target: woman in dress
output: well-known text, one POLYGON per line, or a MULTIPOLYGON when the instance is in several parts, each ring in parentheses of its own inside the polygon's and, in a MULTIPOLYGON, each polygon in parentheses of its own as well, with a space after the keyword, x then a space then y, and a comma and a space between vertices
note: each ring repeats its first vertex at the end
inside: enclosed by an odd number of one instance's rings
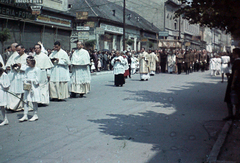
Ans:
POLYGON ((40 96, 39 81, 38 77, 39 75, 40 69, 36 67, 35 66, 36 62, 33 56, 28 56, 27 59, 27 64, 28 66, 25 71, 25 75, 24 80, 23 79, 25 85, 24 92, 24 116, 20 119, 19 120, 20 122, 27 121, 28 119, 28 112, 30 104, 28 103, 32 102, 33 106, 34 115, 33 116, 29 121, 34 121, 38 120, 37 112, 38 108, 38 104, 36 103, 40 102, 40 96))

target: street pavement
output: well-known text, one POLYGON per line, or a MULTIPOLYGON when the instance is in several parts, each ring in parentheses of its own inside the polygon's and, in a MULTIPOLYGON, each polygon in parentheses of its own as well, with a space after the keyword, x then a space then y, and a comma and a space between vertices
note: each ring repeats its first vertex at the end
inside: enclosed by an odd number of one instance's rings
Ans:
MULTIPOLYGON (((140 81, 139 74, 133 75, 131 79, 126 79, 126 84, 122 87, 114 87, 114 77, 112 73, 96 74, 92 76, 91 92, 82 98, 70 98, 65 101, 56 102, 52 101, 48 107, 40 107, 38 112, 39 120, 35 122, 25 122, 19 123, 18 120, 23 114, 23 112, 8 113, 9 125, 0 128, 0 163, 7 163, 105 163, 197 163, 201 163, 206 161, 219 134, 224 124, 222 120, 227 114, 226 104, 223 101, 226 87, 226 83, 221 83, 221 77, 211 77, 209 71, 178 75, 176 74, 157 74, 148 81, 140 81)), ((29 112, 29 119, 33 113, 29 112)))

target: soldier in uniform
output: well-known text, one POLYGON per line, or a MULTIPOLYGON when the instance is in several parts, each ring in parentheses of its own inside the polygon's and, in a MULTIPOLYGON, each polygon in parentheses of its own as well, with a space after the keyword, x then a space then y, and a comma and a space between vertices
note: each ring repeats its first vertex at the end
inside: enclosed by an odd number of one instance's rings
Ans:
POLYGON ((185 55, 184 53, 184 58, 185 70, 186 74, 189 74, 190 68, 190 55, 189 51, 186 50, 185 55))
POLYGON ((178 74, 181 74, 183 61, 184 60, 183 51, 179 51, 176 56, 177 62, 178 74))
POLYGON ((200 52, 195 49, 194 52, 194 71, 199 71, 199 54, 200 52))
POLYGON ((189 51, 190 57, 190 72, 193 72, 194 62, 194 51, 192 50, 189 51))
POLYGON ((201 71, 204 72, 206 68, 207 58, 206 50, 204 49, 201 55, 200 56, 200 63, 201 71))
POLYGON ((167 58, 167 54, 164 48, 163 50, 160 54, 160 56, 161 60, 160 58, 161 63, 160 61, 161 68, 161 72, 164 73, 166 72, 166 68, 167 58))

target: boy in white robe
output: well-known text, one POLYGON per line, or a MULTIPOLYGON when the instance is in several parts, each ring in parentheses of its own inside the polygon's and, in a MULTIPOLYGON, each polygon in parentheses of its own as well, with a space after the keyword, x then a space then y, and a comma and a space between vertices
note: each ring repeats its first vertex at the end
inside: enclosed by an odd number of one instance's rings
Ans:
POLYGON ((71 88, 70 92, 72 92, 71 97, 76 97, 76 94, 80 94, 80 98, 81 97, 85 94, 87 94, 90 90, 91 75, 90 72, 90 56, 87 50, 83 49, 84 46, 82 42, 77 42, 77 47, 78 49, 73 52, 71 60, 72 68, 71 84, 71 88))
POLYGON ((69 80, 70 82, 69 66, 71 63, 68 55, 65 51, 61 49, 61 45, 59 41, 56 41, 54 44, 54 51, 50 54, 49 58, 50 58, 54 66, 51 70, 50 81, 50 97, 53 99, 61 100, 65 99, 69 97, 68 84, 69 80))
POLYGON ((37 66, 40 70, 39 83, 41 98, 39 99, 41 99, 39 103, 41 104, 48 105, 49 103, 49 86, 48 77, 50 77, 50 74, 46 73, 51 71, 47 71, 53 67, 53 65, 51 61, 48 56, 44 53, 42 51, 42 46, 40 44, 36 44, 34 47, 35 53, 33 56, 35 58, 36 62, 36 68, 37 66))

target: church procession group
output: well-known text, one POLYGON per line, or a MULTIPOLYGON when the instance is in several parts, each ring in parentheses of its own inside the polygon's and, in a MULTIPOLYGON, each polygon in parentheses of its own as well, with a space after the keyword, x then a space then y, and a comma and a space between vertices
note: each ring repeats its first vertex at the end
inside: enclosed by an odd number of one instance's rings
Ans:
POLYGON ((46 50, 40 42, 34 45, 34 55, 26 55, 24 45, 13 43, 11 46, 12 53, 5 63, 0 54, 0 108, 4 119, 0 125, 1 126, 9 124, 6 113, 6 109, 16 111, 24 110, 24 116, 18 120, 21 122, 28 121, 28 111, 33 109, 33 115, 29 121, 34 121, 38 120, 38 105, 49 105, 50 99, 60 101, 70 97, 70 92, 74 95, 78 94, 81 97, 90 91, 90 83, 91 79, 90 70, 90 56, 88 51, 84 50, 82 41, 77 43, 77 48, 72 55, 71 60, 68 55, 61 47, 61 43, 57 40, 54 44, 54 49, 48 57, 46 50))
MULTIPOLYGON (((18 120, 21 122, 28 120, 28 113, 29 109, 33 110, 33 115, 29 121, 35 121, 39 119, 37 113, 39 105, 49 105, 50 99, 60 101, 70 97, 68 96, 75 97, 78 95, 81 97, 90 91, 91 73, 91 68, 94 64, 92 64, 89 52, 85 50, 82 42, 77 42, 77 49, 69 56, 61 47, 61 43, 57 40, 54 44, 54 48, 51 53, 47 52, 41 42, 34 45, 34 53, 30 55, 25 53, 25 49, 23 45, 15 43, 11 44, 11 54, 5 62, 4 62, 0 54, 0 105, 2 114, 4 119, 0 125, 1 126, 9 124, 6 113, 6 109, 16 111, 24 110, 24 116, 18 120)), ((116 87, 124 85, 127 77, 131 78, 131 74, 135 74, 137 70, 140 75, 140 81, 147 81, 156 73, 158 73, 181 74, 183 70, 187 74, 194 71, 203 71, 208 70, 209 64, 212 71, 212 74, 218 72, 216 64, 219 57, 211 57, 206 50, 193 50, 175 49, 149 50, 146 52, 144 47, 136 55, 134 51, 127 51, 123 52, 117 51, 113 51, 112 57, 110 61, 114 76, 114 84, 116 87)), ((229 56, 221 60, 221 65, 224 59, 224 64, 230 62, 229 56)))

